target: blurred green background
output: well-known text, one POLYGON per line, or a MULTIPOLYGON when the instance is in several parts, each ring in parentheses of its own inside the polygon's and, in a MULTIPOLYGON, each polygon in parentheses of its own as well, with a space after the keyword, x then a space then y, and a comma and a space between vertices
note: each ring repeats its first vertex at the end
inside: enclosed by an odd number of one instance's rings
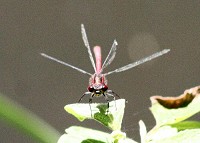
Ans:
MULTIPOLYGON (((50 124, 61 133, 64 133, 64 129, 72 125, 79 125, 109 132, 101 125, 93 121, 86 121, 81 123, 73 117, 65 112, 63 108, 66 104, 75 103, 87 89, 88 81, 88 76, 80 73, 72 69, 46 59, 39 55, 42 52, 48 54, 87 71, 93 73, 93 69, 81 37, 80 24, 84 23, 91 47, 99 44, 102 48, 103 59, 107 56, 114 39, 119 42, 116 58, 111 65, 104 71, 109 71, 119 67, 163 49, 170 48, 170 53, 126 72, 115 74, 108 76, 108 80, 109 88, 116 92, 122 97, 128 100, 123 126, 123 130, 132 138, 137 140, 139 139, 138 122, 142 118, 149 128, 153 127, 154 120, 148 109, 150 105, 149 97, 156 94, 167 96, 175 96, 181 94, 186 89, 194 86, 199 85, 199 79, 200 67, 199 63, 200 57, 200 2, 198 1, 134 1, 130 0, 120 1, 67 1, 62 0, 54 1, 50 0, 42 1, 28 1, 24 0, 20 1, 12 0, 13 1, 0 0, 0 92, 22 105, 39 116, 50 124)), ((20 133, 18 130, 14 129, 3 122, 0 122, 0 138, 2 143, 36 143, 31 138, 20 133)), ((87 96, 82 102, 88 102, 87 96)))

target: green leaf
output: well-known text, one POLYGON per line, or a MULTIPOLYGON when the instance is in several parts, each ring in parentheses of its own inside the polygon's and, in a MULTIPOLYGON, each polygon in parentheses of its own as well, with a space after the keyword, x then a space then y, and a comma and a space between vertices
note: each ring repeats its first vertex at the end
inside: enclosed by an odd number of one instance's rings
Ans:
MULTIPOLYGON (((186 130, 175 133, 174 134, 173 136, 171 132, 171 136, 169 137, 164 138, 159 140, 153 140, 148 143, 199 143, 200 139, 200 129, 193 129, 189 130, 186 130)), ((169 132, 162 132, 165 134, 170 133, 170 130, 167 131, 169 132)), ((159 136, 157 133, 157 137, 159 136)))
POLYGON ((146 140, 147 142, 158 143, 168 142, 175 141, 178 143, 182 143, 183 142, 187 143, 188 141, 193 143, 194 142, 198 140, 200 140, 200 127, 199 129, 200 124, 199 122, 189 121, 185 121, 187 122, 182 122, 171 125, 168 125, 157 128, 152 129, 148 134, 147 133, 146 140), (191 133, 191 135, 190 135, 186 133, 191 133), (187 140, 185 139, 190 138, 187 140))
POLYGON ((200 86, 198 86, 187 90, 181 95, 177 97, 169 97, 155 96, 151 97, 152 105, 150 109, 154 116, 156 120, 156 125, 153 129, 148 132, 144 140, 149 143, 186 143, 190 142, 192 143, 196 143, 200 141, 200 122, 194 121, 183 121, 194 115, 200 112, 200 86))
POLYGON ((179 129, 177 130, 179 131, 189 129, 200 129, 200 122, 194 121, 182 121, 184 122, 180 122, 175 124, 170 125, 171 127, 179 129))
POLYGON ((114 131, 114 133, 110 134, 103 132, 91 129, 75 126, 73 126, 65 130, 67 134, 62 135, 58 141, 57 143, 120 143, 136 143, 136 142, 123 136, 124 133, 123 133, 119 131, 114 131))
POLYGON ((170 124, 174 124, 182 121, 194 115, 199 112, 200 112, 200 96, 199 91, 200 87, 196 87, 189 90, 186 90, 184 94, 179 97, 162 97, 157 96, 151 97, 152 105, 150 109, 153 114, 153 115, 156 120, 156 126, 160 126, 170 124), (169 102, 173 102, 172 106, 173 105, 177 105, 180 104, 180 107, 172 108, 166 108, 165 106, 161 105, 159 101, 154 99, 159 99, 160 97, 160 99, 162 98, 162 102, 167 105, 168 104, 172 104, 169 102), (187 105, 183 105, 187 102, 187 105), (187 101, 189 100, 191 100, 192 101, 187 101))
POLYGON ((145 143, 147 141, 145 140, 147 135, 147 130, 145 125, 143 121, 141 120, 139 121, 140 133, 141 143, 145 143))
POLYGON ((154 128, 150 131, 148 133, 146 137, 146 142, 155 141, 161 140, 165 138, 168 138, 174 136, 178 133, 178 130, 175 128, 170 127, 172 126, 162 126, 164 127, 154 128))
POLYGON ((67 105, 64 108, 66 111, 74 116, 79 120, 82 121, 86 119, 93 119, 101 123, 112 130, 119 130, 121 129, 121 125, 124 113, 125 103, 125 99, 120 99, 110 102, 109 103, 109 109, 107 103, 97 103, 87 104, 79 103, 67 105))
POLYGON ((44 121, 34 114, 24 108, 16 103, 7 98, 1 94, 0 95, 0 117, 1 121, 5 122, 11 125, 17 129, 30 136, 34 139, 41 143, 55 143, 58 139, 60 135, 54 128, 49 125, 44 121))

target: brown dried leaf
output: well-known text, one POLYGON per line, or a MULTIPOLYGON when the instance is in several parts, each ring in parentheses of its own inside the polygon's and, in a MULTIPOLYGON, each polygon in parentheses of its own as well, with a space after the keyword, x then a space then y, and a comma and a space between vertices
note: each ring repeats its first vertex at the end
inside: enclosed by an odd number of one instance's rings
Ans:
POLYGON ((195 98, 200 97, 200 86, 197 86, 190 89, 186 90, 185 91, 182 95, 181 95, 177 97, 168 97, 156 96, 152 96, 150 99, 152 103, 153 104, 157 103, 157 102, 166 108, 171 109, 175 109, 185 107, 192 102, 195 101, 195 98))

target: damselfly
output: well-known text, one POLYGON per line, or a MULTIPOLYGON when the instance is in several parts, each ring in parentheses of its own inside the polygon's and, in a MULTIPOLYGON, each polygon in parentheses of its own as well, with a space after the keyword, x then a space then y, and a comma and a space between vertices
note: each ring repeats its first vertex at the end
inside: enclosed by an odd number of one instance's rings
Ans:
POLYGON ((116 73, 128 70, 141 64, 156 58, 165 54, 169 52, 171 50, 169 49, 165 49, 159 52, 153 54, 147 57, 141 59, 135 62, 129 64, 122 67, 106 73, 103 73, 103 71, 113 60, 115 58, 117 46, 118 44, 116 40, 115 39, 111 47, 110 51, 102 65, 101 56, 101 49, 99 46, 95 46, 93 49, 96 61, 96 65, 93 58, 93 57, 88 40, 85 29, 83 24, 82 23, 81 28, 82 38, 87 49, 89 54, 89 57, 95 72, 96 73, 92 74, 86 71, 67 63, 55 58, 43 53, 41 53, 42 56, 49 59, 64 65, 72 68, 80 72, 92 76, 89 78, 89 82, 88 91, 83 94, 79 100, 79 103, 85 95, 89 95, 89 103, 93 103, 92 102, 93 97, 105 96, 104 97, 108 104, 108 108, 109 106, 109 96, 113 97, 114 101, 115 99, 115 97, 119 97, 116 93, 109 89, 108 90, 107 81, 105 77, 105 76, 109 75, 113 73, 116 73))

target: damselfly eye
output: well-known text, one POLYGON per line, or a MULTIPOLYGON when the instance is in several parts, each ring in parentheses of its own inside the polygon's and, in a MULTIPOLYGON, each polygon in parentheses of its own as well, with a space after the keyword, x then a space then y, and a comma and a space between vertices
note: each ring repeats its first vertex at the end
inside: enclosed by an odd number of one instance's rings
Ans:
POLYGON ((102 88, 103 91, 106 91, 108 88, 105 84, 102 88))
POLYGON ((94 90, 93 86, 88 86, 88 90, 89 92, 93 92, 94 90))

